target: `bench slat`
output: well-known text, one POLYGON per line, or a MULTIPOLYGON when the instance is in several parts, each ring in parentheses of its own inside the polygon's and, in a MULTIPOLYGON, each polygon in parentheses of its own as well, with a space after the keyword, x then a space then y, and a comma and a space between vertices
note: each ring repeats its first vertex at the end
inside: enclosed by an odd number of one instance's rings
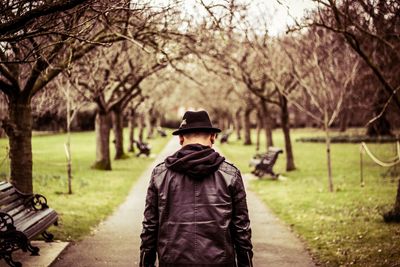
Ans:
POLYGON ((17 218, 15 221, 15 225, 17 229, 23 232, 34 224, 42 219, 52 212, 52 209, 48 208, 40 211, 37 211, 33 210, 25 214, 25 216, 17 218))
POLYGON ((52 225, 57 221, 58 217, 58 215, 54 210, 50 209, 51 211, 46 217, 36 223, 36 224, 29 228, 25 230, 25 234, 27 235, 28 239, 30 239, 34 237, 43 232, 44 232, 44 229, 46 229, 52 225))
POLYGON ((6 197, 1 197, 0 202, 0 210, 7 209, 7 208, 10 204, 21 197, 17 194, 11 194, 13 195, 4 196, 6 197))
POLYGON ((0 184, 0 191, 6 190, 13 187, 11 183, 5 182, 4 182, 0 184))
POLYGON ((15 188, 8 188, 7 190, 1 191, 0 192, 0 198, 6 197, 15 193, 16 193, 16 192, 15 188))
POLYGON ((27 209, 25 205, 24 206, 24 202, 23 200, 19 200, 18 202, 13 203, 13 206, 11 210, 7 212, 10 216, 14 217, 15 216, 21 212, 27 209))
POLYGON ((31 209, 26 208, 19 211, 19 212, 14 215, 13 214, 14 223, 17 224, 18 224, 20 220, 21 221, 30 216, 28 215, 35 212, 35 211, 31 209))

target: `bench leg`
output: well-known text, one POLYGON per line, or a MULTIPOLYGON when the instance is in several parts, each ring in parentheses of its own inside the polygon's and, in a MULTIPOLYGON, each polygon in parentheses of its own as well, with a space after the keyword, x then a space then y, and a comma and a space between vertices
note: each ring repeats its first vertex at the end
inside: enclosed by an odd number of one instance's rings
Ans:
POLYGON ((52 242, 54 237, 54 235, 50 233, 49 233, 46 231, 45 230, 42 234, 42 235, 46 242, 52 242))
POLYGON ((9 266, 14 267, 22 267, 22 263, 14 261, 12 258, 12 257, 11 253, 7 253, 7 254, 2 255, 2 257, 6 262, 9 266))
POLYGON ((19 262, 17 262, 12 259, 12 253, 20 249, 25 252, 26 252, 28 248, 27 247, 28 242, 29 242, 25 235, 21 232, 13 230, 9 231, 7 231, 2 233, 2 237, 0 240, 0 259, 3 258, 9 266, 15 266, 19 267, 23 265, 19 262))
POLYGON ((28 251, 31 252, 31 256, 39 256, 39 252, 40 250, 39 248, 34 246, 29 242, 27 246, 28 251))
POLYGON ((274 173, 274 172, 272 169, 267 172, 272 176, 273 179, 278 179, 279 174, 274 173))

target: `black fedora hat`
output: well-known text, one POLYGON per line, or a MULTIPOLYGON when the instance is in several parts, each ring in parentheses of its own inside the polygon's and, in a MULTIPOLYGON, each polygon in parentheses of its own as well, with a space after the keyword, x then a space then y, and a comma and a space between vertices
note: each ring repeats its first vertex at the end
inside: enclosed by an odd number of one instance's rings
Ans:
POLYGON ((187 111, 183 116, 182 121, 178 130, 174 131, 172 134, 174 135, 178 135, 193 132, 213 132, 217 133, 222 131, 218 128, 213 127, 208 114, 206 111, 187 111))

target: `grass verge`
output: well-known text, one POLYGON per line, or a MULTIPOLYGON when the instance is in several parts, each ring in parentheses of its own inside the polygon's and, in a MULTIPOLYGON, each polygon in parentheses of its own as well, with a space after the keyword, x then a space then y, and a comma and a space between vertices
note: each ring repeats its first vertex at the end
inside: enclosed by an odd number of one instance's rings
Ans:
MULTIPOLYGON (((49 206, 55 209, 60 214, 59 226, 50 228, 50 232, 54 233, 56 239, 69 241, 78 240, 86 235, 115 209, 126 197, 130 189, 135 181, 155 158, 137 157, 132 153, 128 153, 126 159, 112 161, 112 171, 105 171, 95 170, 90 168, 95 159, 95 137, 94 132, 72 133, 71 140, 71 148, 73 161, 72 166, 72 185, 73 195, 68 195, 66 164, 66 158, 64 150, 64 144, 66 140, 66 134, 61 134, 38 136, 32 137, 33 163, 33 180, 34 192, 42 194, 48 199, 49 206)), ((9 162, 7 156, 8 139, 0 139, 0 174, 3 181, 9 174, 9 162)), ((159 137, 148 141, 152 148, 152 154, 158 154, 169 139, 159 137)), ((114 148, 111 143, 111 155, 114 156, 114 148)), ((124 140, 128 140, 126 135, 124 140)))
MULTIPOLYGON (((325 148, 324 144, 293 142, 294 153, 297 170, 285 173, 285 155, 280 155, 274 170, 288 178, 283 181, 273 181, 266 179, 251 181, 250 187, 273 211, 278 217, 284 221, 305 241, 313 256, 324 266, 400 266, 400 224, 384 224, 381 214, 384 210, 390 209, 394 202, 397 183, 392 181, 390 177, 384 175, 388 170, 378 166, 365 156, 364 170, 365 182, 365 187, 360 187, 360 157, 358 144, 332 144, 332 158, 335 192, 329 194, 328 186, 325 148)), ((226 145, 219 145, 220 150, 226 155, 229 160, 241 169, 243 174, 252 171, 248 164, 251 157, 255 152, 255 146, 243 146, 241 141, 233 141, 226 145)), ((367 144, 380 159, 389 159, 395 156, 395 144, 367 144)), ((324 136, 319 130, 292 130, 292 140, 302 137, 324 136)), ((284 148, 283 137, 280 131, 274 131, 274 138, 275 146, 284 148)), ((264 147, 264 139, 261 147, 264 147)))

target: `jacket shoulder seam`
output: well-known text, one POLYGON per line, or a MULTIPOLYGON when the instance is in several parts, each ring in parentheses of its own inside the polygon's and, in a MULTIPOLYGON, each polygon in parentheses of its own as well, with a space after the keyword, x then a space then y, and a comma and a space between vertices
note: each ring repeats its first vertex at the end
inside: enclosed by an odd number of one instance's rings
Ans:
POLYGON ((236 177, 236 173, 238 172, 238 170, 233 164, 226 161, 224 161, 220 166, 219 170, 231 175, 235 175, 236 177))
POLYGON ((167 170, 166 165, 165 167, 165 162, 162 162, 158 164, 154 167, 153 172, 153 176, 156 175, 158 175, 162 173, 167 170))

